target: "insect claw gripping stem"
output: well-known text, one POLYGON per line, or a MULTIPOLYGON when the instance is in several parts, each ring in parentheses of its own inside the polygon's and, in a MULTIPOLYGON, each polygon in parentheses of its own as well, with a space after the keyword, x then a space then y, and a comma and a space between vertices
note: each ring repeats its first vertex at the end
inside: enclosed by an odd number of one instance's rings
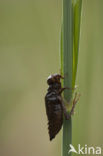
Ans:
POLYGON ((70 116, 74 114, 74 110, 76 103, 79 101, 80 95, 79 93, 78 95, 76 91, 75 96, 73 100, 73 105, 71 111, 70 110, 69 116, 70 116))
POLYGON ((62 89, 61 87, 60 94, 66 89, 75 90, 77 87, 74 88, 64 87, 62 89))
POLYGON ((66 120, 69 120, 70 118, 74 113, 75 106, 78 101, 79 101, 80 95, 79 93, 78 95, 76 91, 75 96, 73 100, 73 105, 71 110, 69 114, 68 114, 66 110, 64 108, 64 115, 66 120))

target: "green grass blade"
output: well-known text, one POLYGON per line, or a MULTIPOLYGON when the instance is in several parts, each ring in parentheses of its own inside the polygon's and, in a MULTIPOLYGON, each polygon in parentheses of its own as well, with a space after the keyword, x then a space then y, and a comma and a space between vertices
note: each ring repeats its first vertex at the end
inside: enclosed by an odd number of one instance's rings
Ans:
POLYGON ((79 41, 80 31, 80 27, 81 13, 82 0, 74 0, 73 3, 73 88, 75 85, 76 78, 77 68, 78 60, 79 46, 79 41))
MULTIPOLYGON (((63 84, 63 86, 67 86, 71 88, 72 88, 72 84, 73 66, 73 28, 72 24, 73 20, 72 15, 72 0, 63 0, 63 22, 62 35, 61 43, 62 41, 61 52, 61 69, 65 78, 63 84)), ((62 156, 68 156, 69 144, 71 144, 72 140, 72 122, 70 117, 70 120, 65 120, 64 118, 63 127, 63 134, 62 151, 62 156)), ((70 100, 72 96, 72 90, 65 90, 64 95, 64 97, 66 101, 70 101, 70 100)), ((69 156, 72 154, 70 152, 69 156)))
MULTIPOLYGON (((76 74, 77 70, 78 56, 79 42, 80 26, 80 22, 81 4, 81 0, 63 0, 63 21, 61 35, 61 72, 63 76, 64 74, 65 80, 64 78, 63 86, 66 86, 71 88, 75 86, 76 74)), ((62 151, 62 156, 71 156, 71 153, 68 154, 69 148, 70 148, 69 146, 72 142, 72 119, 70 118, 69 120, 65 120, 64 118, 63 127, 63 132, 62 151)), ((64 99, 69 102, 71 100, 72 96, 72 90, 65 90, 64 93, 64 99)))

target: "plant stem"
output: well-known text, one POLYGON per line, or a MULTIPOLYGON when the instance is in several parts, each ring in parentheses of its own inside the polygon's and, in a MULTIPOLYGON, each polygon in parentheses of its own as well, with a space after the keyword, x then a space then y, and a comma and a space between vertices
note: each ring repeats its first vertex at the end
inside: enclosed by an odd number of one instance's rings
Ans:
MULTIPOLYGON (((62 57, 63 61, 63 73, 65 78, 64 80, 64 84, 62 85, 72 88, 72 83, 73 67, 73 28, 72 24, 73 20, 72 13, 72 0, 63 0, 63 53, 62 57)), ((72 142, 72 119, 70 118, 69 120, 65 120, 64 118, 63 127, 63 141, 62 148, 63 148, 62 152, 62 156, 68 156, 69 147, 69 144, 73 143, 72 142)), ((71 100, 72 96, 72 90, 65 90, 64 93, 64 99, 69 102, 71 100)), ((69 156, 72 154, 70 152, 69 156)))
MULTIPOLYGON (((78 58, 79 44, 80 25, 81 7, 82 0, 63 0, 63 20, 61 38, 61 71, 65 78, 63 84, 64 87, 74 88, 75 84, 77 69, 78 58)), ((65 120, 64 118, 63 125, 63 132, 62 151, 62 156, 71 156, 71 153, 68 153, 69 149, 70 151, 70 146, 68 145, 72 144, 72 121, 71 116, 69 120, 65 120)), ((71 90, 65 90, 64 93, 64 98, 68 103, 71 100, 73 91, 71 90)))

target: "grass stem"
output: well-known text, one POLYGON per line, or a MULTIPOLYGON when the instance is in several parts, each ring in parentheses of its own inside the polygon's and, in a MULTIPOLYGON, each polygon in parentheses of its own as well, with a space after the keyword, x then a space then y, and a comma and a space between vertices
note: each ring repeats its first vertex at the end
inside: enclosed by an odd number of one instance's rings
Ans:
MULTIPOLYGON (((80 24, 81 3, 82 0, 63 0, 63 20, 61 38, 61 71, 65 78, 63 84, 64 88, 65 87, 73 88, 75 85, 76 76, 77 68, 79 43, 80 24)), ((70 148, 70 146, 68 145, 72 144, 72 119, 70 118, 69 120, 65 120, 64 118, 63 126, 63 130, 62 149, 62 156, 71 156, 72 153, 67 154, 70 148)), ((65 90, 64 93, 64 98, 68 103, 71 100, 73 91, 71 90, 65 90)))
MULTIPOLYGON (((73 25, 72 21, 73 23, 72 15, 73 17, 72 12, 72 0, 63 0, 63 73, 65 78, 64 80, 64 84, 62 85, 72 88, 72 78, 73 72, 72 74, 73 70, 73 28, 72 23, 73 25)), ((71 144, 72 140, 72 119, 70 118, 69 120, 65 120, 64 118, 63 127, 63 135, 62 150, 63 148, 62 152, 62 156, 68 156, 69 144, 71 144)), ((65 90, 64 95, 64 99, 69 102, 72 96, 72 90, 65 90)), ((71 152, 69 155, 70 156, 71 152)))

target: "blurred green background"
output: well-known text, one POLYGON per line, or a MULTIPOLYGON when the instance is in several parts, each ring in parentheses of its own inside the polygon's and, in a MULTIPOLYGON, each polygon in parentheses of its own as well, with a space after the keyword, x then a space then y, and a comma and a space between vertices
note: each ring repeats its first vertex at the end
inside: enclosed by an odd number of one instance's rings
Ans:
MULTIPOLYGON (((54 156, 52 155, 60 156, 61 148, 61 131, 51 143, 49 140, 47 126, 47 119, 45 111, 44 97, 47 89, 46 79, 50 73, 58 73, 60 68, 59 53, 60 48, 59 43, 61 22, 62 6, 62 1, 58 0, 11 0, 0 0, 0 156, 54 156)), ((102 83, 103 79, 103 7, 103 0, 83 0, 82 10, 81 31, 79 59, 77 79, 77 84, 82 95, 79 102, 76 107, 75 111, 76 113, 73 118, 73 144, 77 149, 77 144, 85 145, 92 146, 90 145, 98 146, 102 146, 103 142, 103 101, 102 97, 103 87, 102 83)))

